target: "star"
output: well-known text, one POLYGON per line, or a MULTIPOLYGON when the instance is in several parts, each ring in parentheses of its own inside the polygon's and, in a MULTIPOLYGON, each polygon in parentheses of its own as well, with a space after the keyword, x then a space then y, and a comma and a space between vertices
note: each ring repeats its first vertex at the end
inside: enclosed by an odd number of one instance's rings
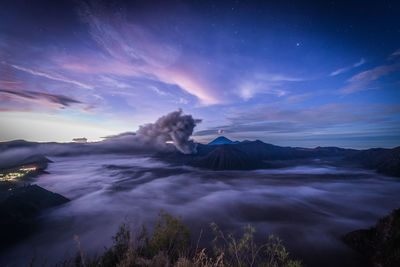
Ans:
POLYGON ((299 41, 297 44, 296 42, 296 46, 299 47, 300 45, 299 41))

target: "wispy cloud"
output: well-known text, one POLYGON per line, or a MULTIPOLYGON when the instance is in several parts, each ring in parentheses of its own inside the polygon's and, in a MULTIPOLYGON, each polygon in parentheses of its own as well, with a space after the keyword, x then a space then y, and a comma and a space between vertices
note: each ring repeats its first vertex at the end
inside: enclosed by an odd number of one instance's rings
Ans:
POLYGON ((287 95, 288 91, 282 88, 289 83, 294 82, 300 82, 306 80, 302 78, 288 76, 280 74, 262 73, 257 73, 243 78, 237 82, 238 86, 236 92, 239 96, 241 98, 246 101, 252 98, 258 94, 272 95, 277 97, 281 97, 287 95))
POLYGON ((314 95, 310 93, 305 93, 303 94, 293 95, 286 98, 285 101, 287 103, 296 103, 301 102, 310 98, 314 95))
POLYGON ((339 94, 350 94, 361 91, 371 89, 369 86, 370 83, 380 78, 398 70, 400 70, 400 62, 392 64, 379 66, 374 68, 357 74, 347 80, 348 85, 338 91, 339 94))
POLYGON ((259 93, 273 95, 278 97, 282 97, 288 93, 284 90, 275 87, 278 87, 278 85, 269 84, 264 82, 251 81, 247 81, 240 85, 238 93, 241 98, 246 101, 252 98, 257 94, 261 94, 259 93))
POLYGON ((395 57, 400 56, 400 48, 398 49, 389 56, 389 60, 392 59, 397 58, 395 57))
POLYGON ((350 66, 344 67, 332 72, 331 74, 330 72, 330 76, 335 76, 346 72, 354 68, 358 67, 362 65, 366 62, 364 58, 361 58, 360 61, 359 61, 355 63, 350 66))
POLYGON ((97 4, 82 4, 80 11, 80 15, 82 19, 89 27, 90 36, 111 60, 113 67, 107 67, 96 65, 86 65, 79 62, 71 62, 62 65, 70 70, 85 71, 98 74, 109 74, 129 76, 137 76, 150 75, 164 83, 177 85, 183 90, 197 97, 202 105, 208 105, 217 104, 222 102, 222 97, 217 94, 218 90, 215 90, 212 85, 204 80, 199 78, 199 70, 203 67, 200 61, 190 62, 196 66, 196 72, 181 62, 189 61, 189 59, 181 60, 184 56, 174 42, 168 42, 168 36, 159 37, 143 27, 129 22, 124 15, 118 12, 112 12, 97 4))
POLYGON ((11 64, 10 66, 11 66, 16 69, 34 75, 47 78, 53 80, 59 81, 71 84, 87 89, 95 89, 90 85, 89 85, 73 80, 69 79, 58 74, 51 74, 39 71, 34 70, 29 68, 23 67, 16 65, 11 64))
POLYGON ((83 103, 75 99, 65 96, 61 95, 57 95, 40 92, 23 90, 21 91, 16 91, 4 89, 0 89, 0 94, 12 96, 24 99, 33 102, 31 101, 38 103, 46 105, 51 104, 56 104, 60 106, 62 108, 69 107, 70 105, 77 104, 81 104, 83 103))
POLYGON ((254 78, 265 81, 270 82, 296 82, 303 81, 306 79, 302 78, 289 76, 281 74, 262 73, 258 73, 254 75, 254 78))
POLYGON ((286 108, 278 105, 264 105, 234 114, 228 117, 226 124, 219 125, 200 131, 194 133, 195 136, 202 136, 215 135, 218 130, 222 130, 228 134, 236 134, 258 136, 269 136, 269 134, 294 134, 298 136, 299 133, 306 134, 326 134, 334 132, 354 131, 361 132, 360 125, 369 126, 376 129, 377 125, 384 126, 393 126, 397 120, 392 117, 400 114, 400 105, 372 106, 359 106, 355 107, 350 105, 328 104, 323 106, 297 109, 286 108))

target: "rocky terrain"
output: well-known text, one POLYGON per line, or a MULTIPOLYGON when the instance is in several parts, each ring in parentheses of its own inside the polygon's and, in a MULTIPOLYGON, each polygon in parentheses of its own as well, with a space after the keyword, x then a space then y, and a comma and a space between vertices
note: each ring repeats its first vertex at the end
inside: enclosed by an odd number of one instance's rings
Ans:
POLYGON ((400 266, 400 209, 396 209, 389 215, 379 220, 375 226, 368 229, 363 229, 354 231, 347 234, 343 237, 344 242, 354 249, 360 252, 369 262, 371 266, 384 266, 391 267, 400 266))
POLYGON ((46 209, 63 204, 69 201, 68 199, 58 194, 53 193, 43 188, 36 185, 18 186, 9 182, 1 182, 0 185, 0 217, 2 218, 0 221, 0 248, 3 248, 21 239, 31 233, 35 228, 35 220, 40 213, 46 209))
POLYGON ((400 177, 400 146, 392 149, 377 148, 359 151, 345 158, 346 161, 353 162, 358 164, 365 168, 375 170, 379 173, 392 176, 400 177))

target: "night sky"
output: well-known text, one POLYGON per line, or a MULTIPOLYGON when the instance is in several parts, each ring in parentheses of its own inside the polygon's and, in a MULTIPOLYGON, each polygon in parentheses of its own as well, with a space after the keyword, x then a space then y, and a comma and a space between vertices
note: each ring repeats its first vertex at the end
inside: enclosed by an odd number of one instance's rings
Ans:
POLYGON ((400 145, 400 1, 173 1, 32 1, 2 0, 0 6, 0 141, 23 139, 35 141, 69 141, 77 137, 87 137, 91 142, 108 135, 137 130, 139 126, 180 108, 186 113, 203 120, 195 129, 194 139, 203 142, 213 139, 220 133, 232 139, 257 139, 279 145, 312 147, 317 146, 335 146, 359 148, 379 147, 392 147, 400 145))

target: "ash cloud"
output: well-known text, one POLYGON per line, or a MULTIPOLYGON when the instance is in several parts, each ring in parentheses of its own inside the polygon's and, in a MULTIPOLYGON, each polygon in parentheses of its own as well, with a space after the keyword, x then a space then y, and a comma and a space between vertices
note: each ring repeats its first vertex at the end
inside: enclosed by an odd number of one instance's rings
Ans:
POLYGON ((135 146, 155 150, 168 150, 171 143, 182 153, 187 154, 196 153, 196 146, 194 142, 189 139, 193 132, 193 130, 197 123, 202 121, 198 119, 195 119, 190 115, 183 114, 182 110, 178 110, 161 117, 154 123, 151 123, 140 126, 139 130, 135 133, 124 133, 114 136, 108 137, 105 141, 105 143, 113 143, 122 145, 125 144, 131 144, 135 146))
POLYGON ((177 150, 185 154, 196 153, 196 144, 190 138, 197 123, 202 121, 198 119, 195 119, 190 115, 183 114, 182 110, 178 110, 161 117, 156 122, 142 125, 137 132, 127 132, 112 136, 105 137, 104 141, 89 143, 43 143, 27 142, 22 140, 0 143, 0 169, 11 163, 30 156, 40 154, 46 156, 70 156, 94 154, 104 154, 121 153, 125 154, 146 153, 150 153, 162 151, 166 152, 177 150), (7 162, 6 165, 1 163, 7 162))

